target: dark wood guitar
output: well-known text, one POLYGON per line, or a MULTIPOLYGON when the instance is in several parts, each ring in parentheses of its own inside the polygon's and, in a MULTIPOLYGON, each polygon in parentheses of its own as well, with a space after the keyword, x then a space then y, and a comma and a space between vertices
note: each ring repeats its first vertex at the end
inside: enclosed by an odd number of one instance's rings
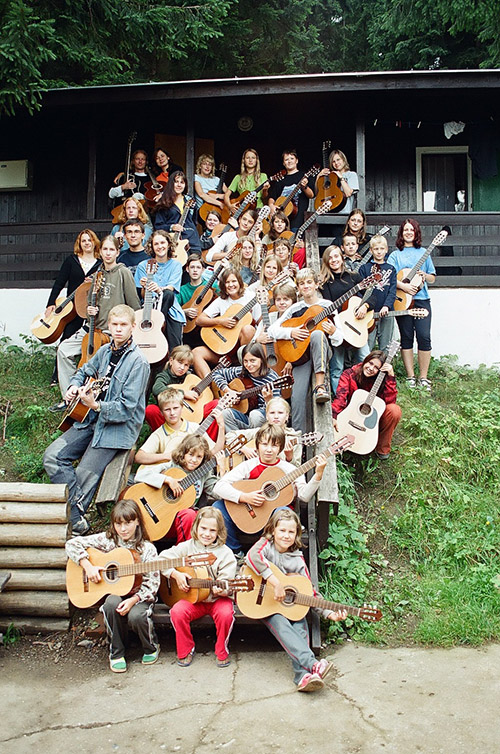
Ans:
MULTIPOLYGON (((66 409, 59 425, 58 429, 64 432, 71 427, 74 422, 83 422, 91 409, 82 402, 80 396, 76 396, 71 402, 66 409)), ((109 377, 95 378, 91 377, 86 380, 83 386, 87 395, 92 392, 95 400, 98 400, 101 394, 108 388, 110 381, 109 377)))
MULTIPOLYGON (((225 205, 221 208, 208 202, 204 201, 198 211, 198 215, 201 220, 205 222, 209 213, 214 210, 221 214, 221 222, 226 224, 230 216, 230 212, 225 205)), ((212 190, 207 192, 210 195, 224 195, 224 187, 227 170, 227 165, 221 163, 219 166, 219 181, 215 191, 212 190)))
MULTIPOLYGON (((92 358, 99 348, 110 341, 110 337, 102 331, 95 327, 95 315, 86 315, 89 329, 82 341, 82 355, 78 365, 80 367, 92 358)), ((95 307, 97 303, 100 291, 104 284, 104 272, 100 270, 95 273, 93 279, 89 305, 95 307)))
POLYGON ((292 375, 286 375, 282 377, 279 377, 273 381, 260 386, 255 386, 249 378, 236 378, 229 383, 228 387, 232 390, 238 393, 239 400, 232 408, 246 414, 251 410, 257 407, 258 403, 257 398, 267 384, 274 389, 290 388, 294 381, 292 375))
POLYGON ((155 208, 157 205, 158 198, 162 193, 168 181, 160 180, 156 179, 147 165, 145 169, 151 180, 144 184, 145 192, 145 198, 147 203, 150 208, 155 208))
MULTIPOLYGON (((255 479, 248 479, 232 482, 232 488, 244 493, 261 492, 267 500, 262 506, 255 506, 248 503, 224 501, 228 512, 236 526, 243 532, 254 534, 262 530, 276 508, 290 505, 295 498, 295 489, 293 482, 300 476, 313 469, 317 461, 316 456, 287 474, 281 468, 273 466, 266 468, 260 476, 255 479)), ((351 434, 343 437, 321 452, 325 457, 331 457, 342 452, 353 444, 355 438, 351 434)))
POLYGON ((326 600, 313 594, 313 585, 307 577, 299 574, 290 574, 286 575, 273 564, 268 565, 284 587, 286 595, 283 602, 277 602, 274 598, 274 588, 247 566, 243 567, 240 573, 251 577, 255 582, 255 588, 247 594, 239 593, 236 598, 237 604, 241 612, 250 618, 259 619, 278 613, 292 621, 302 620, 312 606, 336 612, 345 611, 351 616, 374 622, 379 621, 382 617, 381 611, 377 608, 369 606, 356 607, 326 600))
MULTIPOLYGON (((347 199, 342 191, 340 179, 336 173, 330 170, 330 174, 325 176, 319 176, 316 183, 316 197, 314 203, 315 208, 318 209, 325 200, 330 200, 332 204, 331 211, 338 212, 345 207, 347 199)), ((329 160, 329 156, 331 149, 331 141, 324 141, 322 147, 323 169, 330 168, 329 160)))
POLYGON ((232 593, 247 592, 253 590, 255 585, 252 577, 248 575, 244 576, 238 576, 233 579, 216 579, 210 578, 207 569, 202 567, 181 567, 175 569, 183 573, 188 574, 190 588, 188 592, 182 591, 177 585, 176 581, 162 576, 159 591, 159 596, 165 604, 171 607, 180 600, 185 600, 191 603, 196 603, 205 601, 211 593, 214 586, 228 591, 232 593))
MULTIPOLYGON (((255 191, 248 193, 239 205, 237 210, 232 216, 233 221, 237 221, 247 209, 251 209, 254 203, 256 203, 257 196, 255 191)), ((227 232, 235 230, 233 226, 228 223, 219 223, 214 229, 210 235, 214 239, 227 232)), ((205 250, 202 254, 202 258, 206 261, 206 252, 209 250, 205 250)))
POLYGON ((212 400, 214 396, 210 387, 213 381, 214 373, 220 369, 229 367, 232 363, 227 356, 223 356, 218 363, 204 378, 200 378, 195 374, 187 374, 181 384, 175 386, 185 393, 189 391, 195 391, 199 397, 197 401, 194 402, 185 398, 183 402, 182 418, 188 421, 194 422, 199 424, 203 419, 204 406, 212 400))
MULTIPOLYGON (((123 174, 124 178, 123 182, 134 181, 134 175, 130 171, 130 166, 132 145, 137 136, 137 132, 134 131, 129 134, 127 145, 125 165, 124 173, 123 174)), ((111 213, 114 224, 118 224, 118 218, 121 212, 123 205, 123 203, 111 210, 111 213)), ((145 202, 142 197, 140 200, 143 206, 145 202)), ((139 194, 136 196, 140 197, 143 196, 139 194)))
POLYGON ((251 206, 247 205, 247 209, 255 209, 259 192, 263 189, 266 183, 271 183, 282 179, 287 174, 284 169, 269 177, 250 192, 250 191, 245 190, 235 197, 230 199, 230 203, 234 206, 239 207, 240 203, 246 199, 250 193, 256 196, 252 199, 251 206))
POLYGON ((149 364, 156 364, 164 360, 168 353, 168 343, 162 332, 165 324, 165 316, 160 310, 153 307, 155 294, 148 288, 148 284, 152 282, 158 268, 156 260, 149 259, 146 266, 146 285, 144 291, 144 303, 143 308, 135 313, 135 326, 132 332, 133 340, 137 345, 149 364))
POLYGON ((138 590, 142 581, 142 574, 170 568, 179 568, 187 566, 211 566, 216 560, 216 556, 212 553, 202 553, 175 559, 160 559, 142 562, 139 555, 136 551, 125 548, 116 548, 106 553, 94 548, 87 548, 87 556, 91 563, 101 569, 101 581, 97 583, 89 581, 83 568, 69 559, 66 568, 66 587, 69 598, 73 605, 79 608, 85 608, 90 607, 109 594, 125 596, 138 590))
POLYGON ((300 183, 304 178, 309 178, 315 176, 320 170, 319 166, 315 165, 306 172, 288 195, 282 195, 277 198, 275 202, 275 208, 281 210, 288 216, 297 214, 298 208, 294 201, 298 194, 302 192, 302 187, 300 183))

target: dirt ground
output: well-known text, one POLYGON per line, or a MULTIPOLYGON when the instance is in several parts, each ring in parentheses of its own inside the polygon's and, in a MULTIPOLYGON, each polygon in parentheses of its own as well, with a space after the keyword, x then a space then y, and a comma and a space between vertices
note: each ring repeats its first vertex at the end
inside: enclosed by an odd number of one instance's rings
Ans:
POLYGON ((265 631, 240 627, 233 633, 231 644, 233 662, 228 669, 215 667, 212 632, 201 627, 196 634, 197 654, 190 668, 177 667, 171 629, 160 632, 162 653, 156 666, 142 667, 139 647, 131 647, 128 672, 117 676, 108 670, 106 648, 97 641, 90 646, 77 646, 77 639, 62 635, 23 639, 17 646, 0 649, 0 661, 3 693, 0 726, 0 747, 3 754, 22 754, 36 750, 44 754, 68 751, 93 752, 180 752, 184 754, 211 754, 217 752, 285 752, 289 754, 305 754, 321 750, 345 754, 387 752, 398 754, 460 754, 473 751, 491 754, 500 752, 500 728, 498 723, 500 646, 443 650, 414 648, 378 649, 348 643, 326 651, 336 666, 327 678, 325 690, 312 694, 296 693, 288 658, 265 631))

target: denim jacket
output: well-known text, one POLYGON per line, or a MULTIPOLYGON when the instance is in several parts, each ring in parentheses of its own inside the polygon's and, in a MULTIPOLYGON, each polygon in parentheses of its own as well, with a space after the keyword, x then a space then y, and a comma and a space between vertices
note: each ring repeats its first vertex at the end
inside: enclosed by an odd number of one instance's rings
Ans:
MULTIPOLYGON (((78 429, 95 422, 95 427, 92 443, 92 448, 105 448, 128 449, 132 447, 137 439, 144 420, 146 398, 145 393, 150 370, 149 366, 134 342, 123 355, 114 371, 104 399, 101 403, 101 411, 97 413, 91 410, 82 422, 77 422, 73 425, 78 429)), ((69 385, 79 386, 83 385, 87 377, 99 377, 105 374, 111 358, 111 345, 107 344, 100 348, 91 360, 78 369, 69 385)))

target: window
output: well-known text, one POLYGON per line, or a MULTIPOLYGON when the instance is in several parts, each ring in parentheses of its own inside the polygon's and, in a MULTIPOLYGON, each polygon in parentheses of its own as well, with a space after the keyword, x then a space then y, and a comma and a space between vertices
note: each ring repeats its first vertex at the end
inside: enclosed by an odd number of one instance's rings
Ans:
POLYGON ((421 147, 416 149, 416 175, 417 211, 451 212, 460 211, 472 211, 472 182, 471 161, 468 156, 468 146, 449 147, 421 147))

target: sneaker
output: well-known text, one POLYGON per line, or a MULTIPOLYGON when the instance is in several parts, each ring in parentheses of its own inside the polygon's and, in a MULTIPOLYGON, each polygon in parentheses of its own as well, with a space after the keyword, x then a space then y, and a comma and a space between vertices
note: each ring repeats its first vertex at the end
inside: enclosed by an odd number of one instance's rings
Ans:
POLYGON ((182 658, 177 658, 177 664, 182 667, 186 667, 190 666, 193 660, 195 652, 194 647, 189 654, 186 657, 182 658))
POLYGON ((159 645, 155 651, 155 652, 149 654, 145 653, 142 658, 142 664, 145 665, 151 665, 157 662, 160 652, 160 647, 159 645))
POLYGON ((51 405, 48 410, 53 413, 56 413, 64 411, 67 407, 66 403, 63 400, 58 403, 51 405))
POLYGON ((324 687, 324 683, 322 679, 318 674, 314 673, 306 673, 302 678, 297 686, 297 691, 302 692, 310 692, 318 690, 324 687))
POLYGON ((418 382, 418 386, 430 393, 432 389, 431 383, 428 379, 424 378, 420 378, 418 382))
POLYGON ((109 662, 111 671, 115 673, 121 673, 126 672, 127 668, 126 660, 123 656, 122 658, 112 659, 111 658, 109 662))
POLYGON ((312 673, 319 676, 322 680, 326 676, 333 666, 332 663, 325 659, 322 659, 316 662, 315 662, 312 668, 312 673))
POLYGON ((375 454, 378 459, 383 460, 387 460, 390 456, 390 454, 388 453, 380 453, 376 451, 375 450, 375 454))
POLYGON ((85 536, 90 530, 90 526, 85 518, 81 517, 78 521, 72 524, 72 536, 85 536))
POLYGON ((414 377, 408 377, 406 380, 406 384, 409 389, 415 389, 417 385, 416 378, 414 377))
POLYGON ((228 667, 231 663, 231 659, 228 655, 228 657, 224 659, 223 660, 216 657, 216 663, 217 667, 222 668, 228 667))

